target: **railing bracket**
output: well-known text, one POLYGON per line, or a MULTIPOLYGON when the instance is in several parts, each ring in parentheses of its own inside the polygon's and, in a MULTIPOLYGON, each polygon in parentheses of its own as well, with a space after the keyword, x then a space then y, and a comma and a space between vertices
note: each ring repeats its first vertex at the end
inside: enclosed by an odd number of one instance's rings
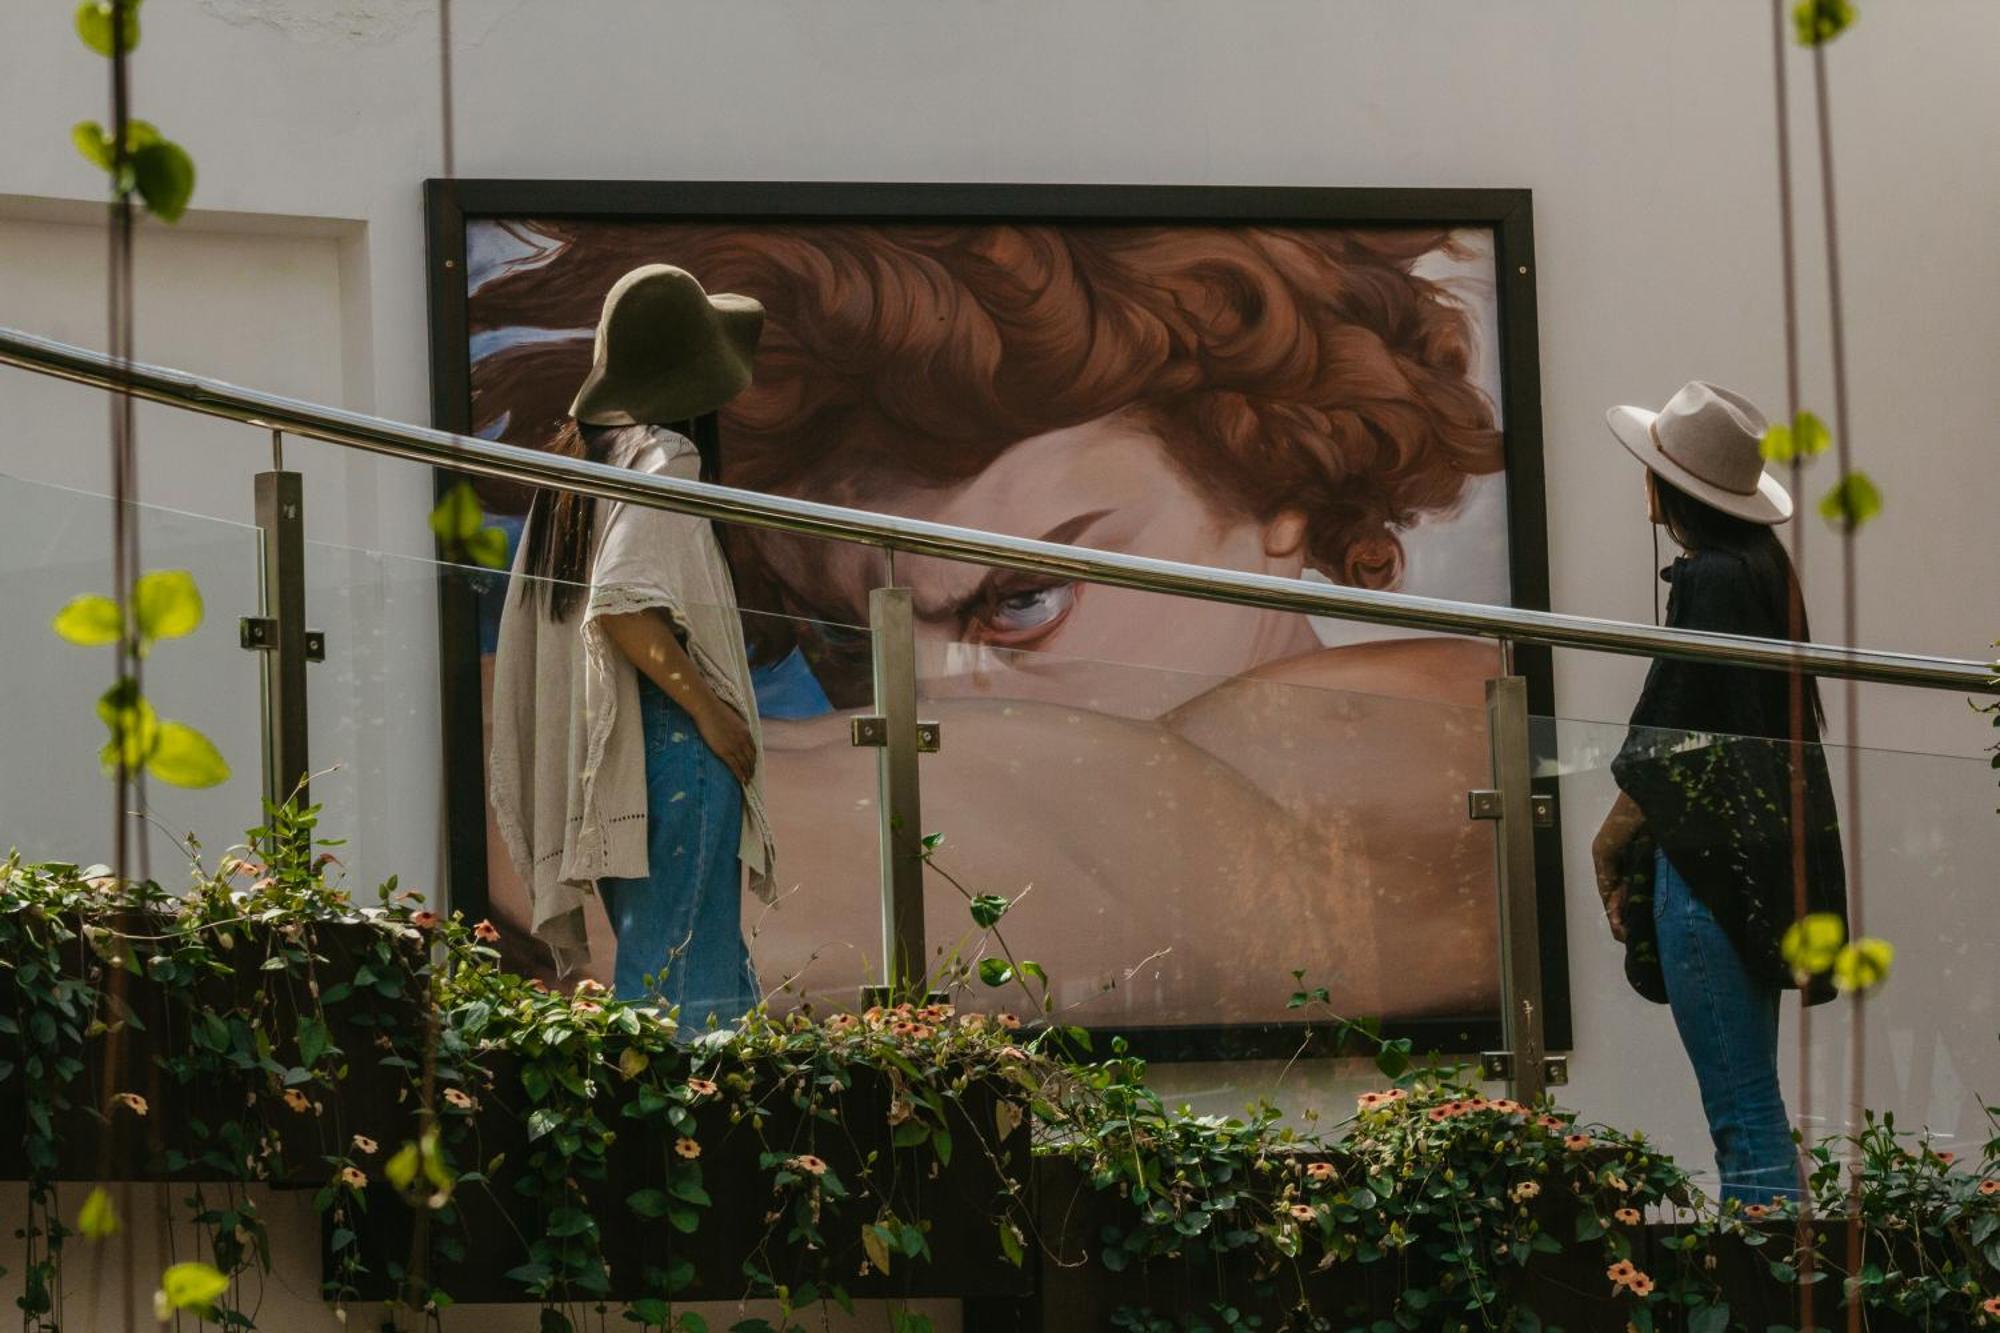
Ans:
MULTIPOLYGON (((1506 1050, 1485 1051, 1480 1054, 1481 1079, 1488 1081, 1512 1081, 1515 1064, 1513 1053, 1506 1050)), ((1542 1058, 1543 1085, 1549 1087, 1568 1085, 1567 1055, 1549 1054, 1542 1058)))
MULTIPOLYGON (((239 641, 242 649, 258 651, 275 651, 277 646, 277 628, 274 618, 260 616, 239 618, 239 641)), ((305 656, 307 661, 316 663, 325 661, 326 640, 324 631, 305 630, 305 656)))
MULTIPOLYGON (((880 715, 862 715, 851 719, 851 745, 860 748, 882 748, 888 745, 888 720, 880 715)), ((940 752, 942 740, 942 728, 940 723, 919 721, 915 725, 918 752, 927 754, 940 752)))
MULTIPOLYGON (((1474 820, 1500 820, 1503 816, 1502 798, 1500 792, 1490 789, 1475 789, 1467 792, 1468 818, 1474 820)), ((1539 829, 1553 828, 1555 821, 1556 799, 1553 794, 1541 793, 1530 796, 1530 809, 1533 826, 1539 829)))

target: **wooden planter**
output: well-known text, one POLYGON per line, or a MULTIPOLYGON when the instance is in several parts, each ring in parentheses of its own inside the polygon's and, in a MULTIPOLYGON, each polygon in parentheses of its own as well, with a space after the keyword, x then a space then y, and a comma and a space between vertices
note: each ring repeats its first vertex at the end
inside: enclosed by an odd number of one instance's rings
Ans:
MULTIPOLYGON (((977 1081, 947 1111, 947 1123, 955 1145, 949 1164, 939 1164, 929 1146, 896 1148, 888 1118, 891 1094, 887 1079, 863 1074, 840 1096, 835 1120, 811 1117, 780 1096, 767 1097, 761 1137, 748 1122, 733 1123, 723 1104, 695 1108, 703 1174, 710 1200, 692 1234, 635 1214, 625 1201, 637 1190, 666 1188, 677 1135, 663 1127, 623 1119, 615 1093, 599 1113, 618 1133, 603 1181, 580 1181, 599 1229, 614 1302, 657 1293, 650 1276, 686 1264, 694 1277, 675 1300, 737 1299, 752 1293, 743 1266, 751 1258, 790 1288, 838 1283, 855 1297, 1024 1296, 1032 1290, 1031 1272, 1004 1259, 996 1228, 1007 1207, 1007 1180, 1027 1181, 1031 1163, 1026 1125, 999 1141, 997 1107, 1012 1090, 977 1081), (816 1154, 846 1183, 849 1199, 823 1198, 819 1225, 829 1249, 814 1253, 786 1240, 789 1220, 766 1221, 785 1204, 771 1193, 772 1172, 760 1159, 765 1153, 816 1154), (899 1218, 928 1221, 929 1261, 893 1255, 887 1275, 865 1265, 862 1225, 876 1220, 879 1203, 863 1185, 874 1181, 899 1218)), ((507 1275, 528 1260, 528 1245, 544 1231, 540 1206, 508 1189, 517 1169, 504 1168, 491 1188, 462 1188, 455 1200, 458 1222, 432 1238, 458 1257, 434 1257, 429 1282, 461 1299, 526 1299, 521 1284, 507 1275)), ((389 1297, 412 1254, 414 1212, 387 1191, 375 1191, 354 1226, 367 1276, 358 1287, 361 1300, 389 1297)), ((478 1161, 500 1154, 518 1165, 530 1150, 524 1126, 490 1102, 482 1112, 478 1161)), ((512 1074, 496 1061, 493 1096, 503 1097, 512 1074)))
MULTIPOLYGON (((328 1036, 347 1061, 348 1073, 334 1090, 313 1082, 299 1088, 319 1109, 294 1112, 272 1086, 254 1051, 234 1052, 227 1073, 181 1078, 173 1071, 199 1041, 220 1035, 204 1022, 212 1012, 259 1006, 272 1044, 268 1058, 285 1069, 302 1065, 299 1041, 301 1018, 313 1012, 312 983, 325 995, 341 984, 357 991, 356 976, 381 934, 370 923, 325 923, 314 928, 313 951, 326 960, 309 978, 248 969, 210 979, 191 993, 173 993, 147 976, 108 967, 81 938, 69 943, 64 975, 88 978, 110 996, 98 1006, 99 1016, 125 1019, 87 1032, 78 1056, 82 1068, 60 1088, 70 1107, 56 1116, 56 1180, 221 1182, 259 1179, 290 1187, 324 1184, 332 1169, 324 1159, 343 1151, 356 1133, 392 1144, 407 1136, 409 1076, 377 1042, 378 1036, 422 1032, 422 999, 406 975, 396 1002, 371 993, 369 1000, 325 1003, 328 1036), (114 1100, 121 1093, 137 1094, 149 1107, 145 1116, 114 1100), (257 1162, 266 1140, 277 1149, 257 1162)), ((30 1123, 21 1034, 0 1034, 0 1059, 17 1071, 0 1083, 0 1179, 25 1180, 30 1174, 25 1145, 30 1123)), ((162 934, 168 924, 161 918, 131 917, 95 923, 135 937, 162 934)), ((0 971, 0 1014, 18 1014, 15 973, 0 971)), ((265 956, 245 927, 236 945, 246 960, 265 956)), ((407 942, 407 966, 413 970, 423 962, 419 946, 407 942)))

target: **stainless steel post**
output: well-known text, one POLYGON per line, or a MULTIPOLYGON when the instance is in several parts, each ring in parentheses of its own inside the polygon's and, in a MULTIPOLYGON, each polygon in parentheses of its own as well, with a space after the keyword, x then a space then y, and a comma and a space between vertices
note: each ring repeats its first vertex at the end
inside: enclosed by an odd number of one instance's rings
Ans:
POLYGON ((279 806, 296 795, 302 805, 306 800, 306 778, 309 772, 307 695, 308 633, 306 628, 302 477, 298 472, 272 470, 255 476, 255 514, 262 537, 262 618, 244 623, 245 645, 262 649, 263 751, 264 799, 279 806))
POLYGON ((875 713, 882 726, 878 762, 884 980, 894 994, 919 997, 925 993, 926 951, 923 893, 924 851, 918 764, 919 750, 912 592, 906 588, 876 588, 870 598, 875 713))
POLYGON ((1494 791, 1497 795, 1496 863, 1498 885, 1503 1026, 1510 1096, 1529 1102, 1541 1096, 1546 1086, 1542 974, 1537 906, 1534 834, 1535 821, 1530 748, 1527 680, 1516 675, 1487 681, 1486 692, 1494 791))

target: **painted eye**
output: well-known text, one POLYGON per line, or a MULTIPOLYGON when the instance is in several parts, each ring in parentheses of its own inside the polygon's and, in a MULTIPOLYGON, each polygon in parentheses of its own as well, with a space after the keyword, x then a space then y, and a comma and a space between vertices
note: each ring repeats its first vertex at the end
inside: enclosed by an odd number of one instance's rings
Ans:
POLYGON ((993 641, 1031 638, 1047 632, 1067 616, 1077 600, 1077 585, 1069 582, 1042 587, 1020 589, 994 600, 985 614, 985 625, 993 641))

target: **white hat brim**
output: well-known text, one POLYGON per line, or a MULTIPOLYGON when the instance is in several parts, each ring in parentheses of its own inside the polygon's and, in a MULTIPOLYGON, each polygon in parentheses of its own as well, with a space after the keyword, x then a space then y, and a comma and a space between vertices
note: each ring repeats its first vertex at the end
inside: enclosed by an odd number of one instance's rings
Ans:
POLYGON ((1746 521, 1771 526, 1787 522, 1794 514, 1793 500, 1781 482, 1767 470, 1761 473, 1757 491, 1746 495, 1724 489, 1697 477, 1664 453, 1654 442, 1652 427, 1660 413, 1635 406, 1617 406, 1608 410, 1605 418, 1615 438, 1644 466, 1709 506, 1746 521))

